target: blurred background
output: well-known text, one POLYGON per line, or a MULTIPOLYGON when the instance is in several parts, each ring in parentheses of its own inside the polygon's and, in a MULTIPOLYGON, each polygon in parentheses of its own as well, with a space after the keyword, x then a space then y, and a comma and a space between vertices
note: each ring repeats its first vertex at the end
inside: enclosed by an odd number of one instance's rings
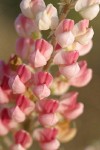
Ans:
MULTIPOLYGON (((62 150, 84 150, 87 146, 92 144, 96 142, 100 143, 100 13, 91 23, 91 25, 94 29, 95 33, 94 38, 94 45, 92 50, 89 54, 82 58, 82 59, 86 59, 88 62, 88 66, 92 68, 94 73, 93 78, 90 84, 87 86, 83 88, 79 89, 74 89, 80 92, 79 99, 79 101, 82 101, 85 105, 85 111, 83 115, 77 120, 77 124, 78 132, 76 136, 71 142, 64 144, 62 150)), ((0 0, 0 59, 4 59, 7 60, 7 59, 10 55, 10 53, 15 51, 15 42, 17 38, 17 36, 16 32, 14 28, 14 21, 20 11, 19 6, 21 0, 0 0)), ((69 13, 69 18, 72 18, 76 20, 76 23, 80 18, 80 17, 77 13, 73 12, 69 13)), ((46 3, 51 3, 49 2, 55 3, 56 6, 59 1, 60 0, 46 0, 46 3)), ((99 149, 97 150, 100 150, 100 146, 99 149)))

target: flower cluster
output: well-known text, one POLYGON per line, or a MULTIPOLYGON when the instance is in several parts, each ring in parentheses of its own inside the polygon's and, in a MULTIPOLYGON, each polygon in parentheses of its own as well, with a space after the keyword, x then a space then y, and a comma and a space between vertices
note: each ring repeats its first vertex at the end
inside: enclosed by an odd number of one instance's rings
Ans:
POLYGON ((15 27, 19 37, 16 42, 16 54, 11 56, 8 62, 0 61, 0 129, 0 136, 6 135, 10 132, 14 137, 14 142, 10 146, 10 150, 25 150, 29 148, 33 144, 32 140, 38 141, 42 150, 56 150, 60 147, 60 143, 67 142, 75 136, 77 131, 75 126, 73 126, 74 120, 80 116, 83 112, 84 108, 84 104, 77 101, 78 96, 78 92, 75 91, 67 92, 71 86, 80 87, 87 85, 90 81, 92 77, 92 69, 88 68, 86 60, 77 61, 79 57, 87 54, 91 49, 93 44, 92 40, 94 33, 93 28, 89 26, 89 20, 92 20, 97 14, 99 10, 99 0, 77 0, 75 4, 74 1, 69 1, 65 3, 62 8, 60 16, 59 16, 56 8, 51 4, 46 5, 43 0, 22 0, 20 4, 21 12, 15 21, 15 27), (84 19, 76 23, 74 20, 63 17, 63 13, 67 14, 67 12, 71 9, 73 5, 76 11, 80 13, 84 19), (48 35, 47 29, 50 33, 44 40, 43 34, 45 31, 48 35), (57 68, 56 71, 52 68, 57 68))

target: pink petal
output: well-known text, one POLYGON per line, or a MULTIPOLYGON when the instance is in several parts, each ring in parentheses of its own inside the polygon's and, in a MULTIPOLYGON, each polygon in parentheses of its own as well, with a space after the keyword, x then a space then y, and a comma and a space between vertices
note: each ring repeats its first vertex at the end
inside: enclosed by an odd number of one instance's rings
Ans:
POLYGON ((59 67, 60 73, 64 75, 65 77, 69 78, 69 79, 74 77, 79 73, 80 69, 79 65, 77 64, 79 63, 73 63, 72 65, 66 66, 61 66, 59 67))
POLYGON ((50 90, 44 83, 43 85, 35 86, 35 88, 33 90, 34 94, 40 99, 43 99, 49 96, 50 94, 50 90))
POLYGON ((19 67, 17 71, 17 75, 18 74, 22 82, 25 83, 29 80, 31 79, 31 72, 27 66, 26 65, 23 65, 19 66, 19 67))
POLYGON ((40 144, 43 150, 57 150, 59 148, 60 144, 61 143, 57 140, 55 139, 51 141, 46 143, 47 142, 43 143, 40 144))
POLYGON ((9 101, 8 97, 1 87, 0 88, 0 104, 8 103, 9 101))
POLYGON ((17 144, 21 144, 25 149, 29 148, 32 144, 32 140, 31 136, 27 131, 23 130, 20 130, 16 132, 15 135, 15 143, 17 144))
POLYGON ((11 109, 11 111, 12 119, 13 119, 19 123, 24 121, 25 119, 25 115, 17 105, 15 108, 11 109))
POLYGON ((23 147, 19 144, 15 144, 17 145, 12 146, 10 150, 25 150, 24 147, 23 147))
POLYGON ((36 68, 38 67, 42 67, 42 66, 46 65, 47 62, 45 57, 39 52, 39 50, 35 51, 33 51, 31 52, 29 60, 32 66, 36 68))
POLYGON ((78 57, 79 57, 79 53, 76 51, 69 52, 61 51, 59 52, 55 55, 54 60, 53 59, 54 64, 63 65, 63 64, 68 65, 70 65, 77 61, 78 57))
POLYGON ((69 32, 65 32, 58 35, 57 34, 56 40, 57 38, 57 42, 62 48, 66 48, 69 44, 70 46, 74 41, 75 40, 74 36, 70 30, 69 32))
POLYGON ((2 122, 0 119, 0 136, 6 136, 4 135, 8 134, 9 130, 2 122))
POLYGON ((44 114, 39 116, 39 120, 42 125, 45 126, 53 126, 54 125, 58 122, 58 118, 56 114, 50 113, 48 114, 44 114))
POLYGON ((18 75, 13 77, 12 76, 9 80, 9 83, 8 83, 14 94, 20 94, 25 92, 25 86, 21 81, 18 75))
POLYGON ((68 119, 72 120, 75 119, 80 116, 83 112, 84 111, 84 107, 83 103, 78 103, 76 106, 76 108, 70 111, 68 111, 66 110, 64 114, 64 116, 68 119))

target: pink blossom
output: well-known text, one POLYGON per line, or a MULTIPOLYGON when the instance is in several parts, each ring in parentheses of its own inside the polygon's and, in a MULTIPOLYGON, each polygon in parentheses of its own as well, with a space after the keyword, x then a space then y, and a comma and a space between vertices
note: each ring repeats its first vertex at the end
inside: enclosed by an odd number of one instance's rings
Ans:
POLYGON ((25 83, 31 79, 31 72, 28 67, 29 66, 24 65, 20 65, 17 70, 17 74, 18 74, 22 82, 25 83))
POLYGON ((68 82, 66 82, 66 79, 65 81, 61 75, 60 77, 58 77, 54 78, 51 88, 52 94, 54 95, 58 95, 58 96, 62 95, 68 90, 70 86, 68 82))
POLYGON ((29 55, 31 50, 34 49, 34 40, 30 38, 19 38, 16 43, 16 51, 17 55, 21 57, 23 59, 27 59, 29 55))
POLYGON ((35 139, 39 142, 42 149, 45 150, 57 150, 59 148, 60 144, 58 140, 56 139, 57 133, 57 129, 53 128, 54 129, 47 128, 43 128, 45 129, 36 129, 33 134, 34 139, 35 139))
POLYGON ((34 94, 40 99, 42 99, 49 96, 50 94, 50 89, 49 88, 52 82, 53 78, 51 74, 46 72, 36 72, 38 73, 34 74, 33 79, 34 85, 35 85, 33 89, 34 94))
POLYGON ((16 132, 14 138, 15 136, 15 144, 20 144, 23 148, 27 149, 28 148, 32 145, 32 139, 30 135, 27 131, 23 130, 20 130, 16 132))
POLYGON ((23 95, 19 95, 16 100, 16 106, 18 106, 21 110, 21 111, 25 113, 25 115, 29 115, 34 109, 35 108, 35 104, 33 102, 23 95))
POLYGON ((47 126, 51 126, 55 125, 58 121, 58 117, 57 117, 56 113, 58 106, 58 101, 51 99, 43 99, 45 100, 38 101, 36 105, 36 109, 39 114, 39 120, 42 125, 47 126))
POLYGON ((46 65, 47 62, 50 58, 53 51, 53 46, 43 39, 38 39, 40 40, 36 40, 34 44, 34 49, 31 51, 29 60, 32 66, 38 68, 36 67, 41 67, 45 65, 46 65))
POLYGON ((38 14, 36 20, 37 18, 38 25, 40 30, 41 30, 55 29, 57 27, 58 23, 58 17, 57 10, 52 4, 48 4, 46 8, 43 10, 45 11, 43 11, 38 14))
POLYGON ((20 145, 22 144, 15 144, 17 145, 13 145, 10 150, 27 150, 22 146, 20 145))
POLYGON ((19 123, 24 122, 26 118, 25 113, 21 110, 19 106, 16 106, 10 109, 10 114, 13 120, 19 123))
POLYGON ((16 18, 15 22, 15 26, 16 30, 19 35, 19 36, 23 37, 27 37, 31 36, 32 32, 37 31, 38 31, 38 29, 36 25, 35 21, 34 21, 31 19, 26 17, 22 14, 18 14, 20 15, 16 18))
POLYGON ((92 28, 88 28, 89 26, 89 20, 85 19, 83 20, 82 20, 75 24, 73 29, 72 32, 75 37, 75 41, 81 43, 79 44, 85 45, 89 43, 92 39, 94 34, 94 32, 92 28))
POLYGON ((58 111, 66 118, 70 120, 76 119, 78 117, 83 113, 84 107, 83 103, 81 103, 79 102, 78 104, 77 99, 78 93, 76 92, 71 92, 66 94, 61 98, 61 100, 59 106, 59 107, 58 111))
POLYGON ((26 17, 31 18, 37 17, 36 16, 37 14, 45 9, 46 6, 45 5, 44 0, 22 0, 20 4, 20 7, 22 12, 26 17))
POLYGON ((9 87, 13 90, 11 91, 15 94, 19 94, 24 93, 26 88, 24 84, 21 80, 19 76, 17 75, 13 76, 11 76, 9 80, 9 87))
POLYGON ((98 14, 100 9, 99 7, 100 1, 100 0, 88 0, 90 1, 86 0, 82 1, 84 0, 79 0, 76 2, 75 9, 78 13, 79 12, 82 17, 90 20, 94 19, 98 14))
POLYGON ((66 19, 62 21, 61 22, 58 26, 55 32, 55 34, 58 44, 63 48, 67 47, 67 46, 72 44, 74 41, 74 36, 72 32, 72 30, 74 26, 74 21, 69 19, 66 19))
POLYGON ((3 108, 0 112, 0 136, 4 136, 5 135, 9 133, 7 132, 11 131, 9 130, 16 127, 16 123, 11 119, 10 113, 8 108, 3 108))
POLYGON ((65 77, 70 78, 71 78, 77 75, 80 69, 78 63, 76 62, 79 56, 79 53, 76 51, 68 52, 62 51, 58 53, 57 53, 54 58, 53 62, 55 63, 53 64, 58 64, 59 65, 59 69, 60 73, 64 75, 65 77))
POLYGON ((9 102, 9 100, 8 96, 4 90, 3 91, 2 87, 0 87, 0 104, 4 104, 9 102))
POLYGON ((85 61, 81 61, 79 62, 80 70, 76 77, 72 79, 69 81, 71 85, 78 87, 82 87, 87 85, 90 81, 92 78, 92 69, 88 68, 87 67, 87 62, 85 61))
POLYGON ((76 48, 79 53, 80 56, 83 56, 89 53, 92 48, 93 44, 92 40, 90 41, 89 42, 89 43, 85 45, 83 45, 77 42, 74 43, 75 48, 76 48))

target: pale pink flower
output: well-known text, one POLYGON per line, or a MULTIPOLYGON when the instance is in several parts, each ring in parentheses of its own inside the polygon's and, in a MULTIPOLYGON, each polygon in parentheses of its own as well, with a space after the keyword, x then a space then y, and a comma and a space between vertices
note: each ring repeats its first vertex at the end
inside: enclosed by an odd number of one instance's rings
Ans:
POLYGON ((15 144, 20 144, 23 148, 27 149, 28 148, 32 145, 32 140, 31 136, 27 131, 23 130, 20 130, 16 132, 14 137, 15 139, 15 144))
POLYGON ((53 63, 59 65, 59 69, 60 73, 64 75, 65 77, 70 78, 71 78, 77 75, 80 69, 78 63, 76 62, 79 56, 79 53, 76 51, 67 52, 65 51, 62 51, 58 52, 55 56, 53 62, 55 62, 53 63))
POLYGON ((34 74, 33 78, 34 86, 33 91, 36 96, 40 99, 42 99, 49 96, 50 94, 50 89, 49 88, 52 82, 53 78, 51 74, 46 72, 36 72, 38 73, 34 74))
POLYGON ((19 106, 16 106, 10 109, 10 114, 13 120, 19 123, 24 122, 26 118, 26 117, 25 113, 21 110, 19 106))
POLYGON ((27 37, 31 36, 32 33, 36 31, 38 31, 37 25, 36 25, 35 21, 34 21, 31 19, 26 17, 22 14, 18 14, 20 15, 16 18, 15 22, 15 26, 16 30, 19 35, 19 36, 23 37, 27 37))
POLYGON ((69 86, 70 86, 68 82, 66 81, 61 77, 57 77, 55 78, 54 78, 51 88, 52 94, 55 95, 61 95, 65 93, 69 88, 69 86))
POLYGON ((63 96, 62 97, 60 102, 58 111, 67 119, 71 120, 75 119, 81 115, 83 113, 84 107, 83 103, 81 103, 79 102, 78 104, 77 99, 78 93, 76 92, 71 92, 69 93, 68 93, 63 96))
POLYGON ((2 122, 0 118, 0 136, 6 136, 4 135, 8 134, 9 130, 2 122))
POLYGON ((12 146, 11 146, 10 150, 27 150, 22 146, 20 145, 22 144, 17 144, 12 146))
POLYGON ((17 55, 21 57, 23 59, 27 59, 29 55, 31 50, 34 49, 34 40, 30 38, 19 38, 16 42, 16 51, 17 55))
POLYGON ((67 46, 72 44, 73 43, 75 38, 74 37, 73 32, 72 34, 72 30, 74 26, 74 21, 69 19, 66 19, 62 21, 61 22, 58 26, 55 32, 56 39, 58 43, 62 48, 66 48, 67 46))
POLYGON ((4 104, 9 102, 9 100, 8 96, 4 90, 3 91, 2 87, 0 87, 0 104, 4 104))
POLYGON ((36 109, 39 114, 39 119, 40 123, 44 126, 51 126, 55 125, 58 121, 58 118, 56 114, 57 109, 59 105, 58 101, 51 99, 43 99, 45 100, 41 100, 36 103, 36 109))
POLYGON ((13 93, 15 94, 19 94, 24 93, 26 88, 24 84, 21 80, 19 76, 17 75, 13 76, 11 76, 8 83, 10 88, 11 88, 13 93))
POLYGON ((89 28, 89 20, 83 19, 85 20, 82 20, 75 24, 73 29, 72 32, 75 37, 75 42, 78 42, 83 45, 87 45, 92 39, 93 38, 94 32, 92 28, 89 28))
POLYGON ((77 42, 74 43, 74 47, 76 48, 79 53, 79 56, 83 56, 87 54, 91 51, 93 44, 92 39, 88 44, 84 45, 81 44, 77 42))
POLYGON ((38 14, 36 20, 37 18, 38 25, 40 30, 56 29, 55 28, 57 27, 59 19, 58 21, 58 17, 57 10, 52 4, 48 4, 44 11, 43 11, 38 14))
POLYGON ((40 40, 36 40, 34 44, 34 48, 31 52, 30 54, 29 61, 30 62, 32 66, 38 68, 36 67, 41 67, 45 65, 46 65, 47 62, 50 58, 53 51, 53 46, 49 43, 43 39, 38 39, 40 40))
POLYGON ((76 77, 70 80, 69 83, 70 84, 73 86, 80 87, 86 86, 90 81, 92 78, 92 69, 88 68, 87 67, 87 62, 85 61, 81 61, 79 62, 80 70, 76 77))
POLYGON ((78 13, 79 12, 82 17, 90 20, 94 19, 98 14, 100 9, 99 7, 100 1, 100 0, 83 0, 85 1, 81 0, 79 0, 76 2, 75 9, 78 13))
POLYGON ((45 129, 36 129, 33 133, 33 138, 39 142, 42 149, 45 150, 57 150, 59 148, 60 144, 58 140, 56 139, 57 133, 57 129, 53 128, 54 129, 47 128, 43 128, 45 129))
POLYGON ((44 0, 22 0, 20 4, 20 7, 22 12, 26 17, 31 18, 35 18, 38 13, 44 10, 46 6, 44 2, 44 0))

